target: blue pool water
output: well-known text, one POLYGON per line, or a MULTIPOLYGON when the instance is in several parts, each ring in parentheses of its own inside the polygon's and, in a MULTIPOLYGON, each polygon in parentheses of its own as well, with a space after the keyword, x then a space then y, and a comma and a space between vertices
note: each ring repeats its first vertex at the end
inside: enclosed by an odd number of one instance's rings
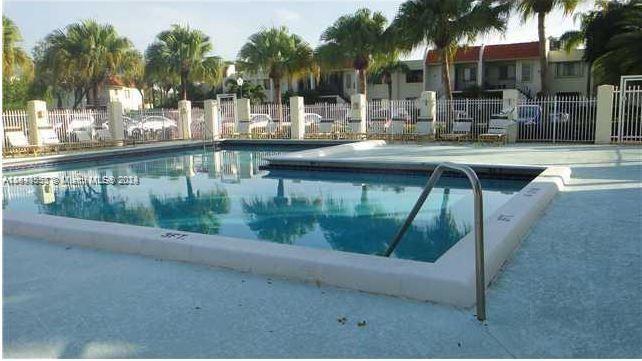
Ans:
MULTIPOLYGON (((85 219, 107 221, 234 237, 367 254, 377 254, 383 251, 408 214, 427 179, 426 175, 310 171, 260 170, 266 156, 279 154, 283 149, 252 149, 200 150, 74 165, 28 172, 32 176, 65 178, 69 180, 109 177, 121 177, 139 184, 103 185, 3 185, 3 208, 85 219)), ((472 229, 472 194, 465 179, 444 177, 433 192, 393 256, 432 263, 472 229)), ((485 215, 490 214, 528 182, 524 180, 482 180, 485 215)), ((25 175, 15 173, 4 176, 25 175)))

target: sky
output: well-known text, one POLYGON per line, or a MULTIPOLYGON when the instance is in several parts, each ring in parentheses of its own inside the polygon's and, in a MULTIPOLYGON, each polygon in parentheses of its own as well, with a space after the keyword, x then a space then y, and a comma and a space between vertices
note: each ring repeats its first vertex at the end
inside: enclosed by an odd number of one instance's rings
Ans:
MULTIPOLYGON (((23 45, 30 52, 35 44, 53 30, 83 19, 91 18, 101 22, 111 23, 121 35, 128 37, 139 50, 144 51, 158 33, 177 23, 185 24, 203 31, 212 39, 215 54, 227 60, 235 59, 240 48, 251 34, 267 27, 284 25, 314 46, 318 45, 321 32, 339 17, 363 7, 382 12, 389 20, 393 19, 401 1, 387 0, 263 0, 253 1, 241 0, 161 1, 157 0, 121 1, 47 1, 7 0, 3 3, 3 14, 12 19, 19 27, 24 38, 23 45)), ((508 43, 537 40, 536 19, 531 19, 524 24, 518 16, 512 16, 505 33, 492 33, 478 39, 474 44, 508 43)), ((548 36, 558 36, 569 30, 578 28, 578 24, 572 16, 564 16, 560 10, 549 15, 546 24, 548 36)), ((422 46, 404 58, 408 59, 420 59, 426 49, 422 46)), ((587 0, 578 7, 579 12, 592 9, 593 0, 587 0)))

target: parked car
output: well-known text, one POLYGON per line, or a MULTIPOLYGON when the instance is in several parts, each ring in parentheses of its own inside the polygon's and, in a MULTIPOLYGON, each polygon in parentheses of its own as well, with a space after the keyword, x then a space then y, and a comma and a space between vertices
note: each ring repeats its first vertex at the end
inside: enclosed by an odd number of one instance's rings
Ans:
POLYGON ((157 139, 164 139, 170 137, 172 133, 178 131, 177 122, 167 117, 154 115, 155 116, 148 116, 144 117, 139 121, 137 122, 130 118, 125 122, 130 124, 126 126, 126 131, 129 136, 136 139, 146 139, 150 138, 157 139))

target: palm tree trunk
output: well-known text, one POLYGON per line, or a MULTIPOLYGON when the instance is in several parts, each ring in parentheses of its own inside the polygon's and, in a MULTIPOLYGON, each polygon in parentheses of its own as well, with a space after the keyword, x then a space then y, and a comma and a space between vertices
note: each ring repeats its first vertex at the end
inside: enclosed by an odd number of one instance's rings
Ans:
POLYGON ((587 66, 588 64, 587 70, 588 68, 586 91, 586 97, 590 97, 592 95, 593 89, 591 82, 592 80, 592 68, 593 62, 588 62, 587 66))
POLYGON ((359 85, 359 94, 362 94, 367 95, 366 80, 366 73, 365 69, 358 69, 359 85))
POLYGON ((538 12, 538 28, 539 46, 540 68, 541 93, 545 95, 549 93, 548 78, 548 65, 546 55, 546 35, 545 28, 546 12, 538 12))
POLYGON ((392 83, 391 74, 388 74, 386 80, 388 91, 388 99, 391 100, 392 100, 392 83))
POLYGON ((182 72, 181 73, 181 96, 182 100, 187 100, 187 85, 188 73, 184 71, 182 72))
POLYGON ((277 114, 279 119, 279 123, 284 121, 283 116, 282 98, 281 89, 280 76, 279 78, 273 78, 275 97, 274 101, 275 100, 277 108, 277 114))
POLYGON ((442 81, 444 88, 445 93, 447 100, 452 100, 452 92, 450 74, 450 61, 449 50, 446 48, 441 49, 442 61, 442 81))

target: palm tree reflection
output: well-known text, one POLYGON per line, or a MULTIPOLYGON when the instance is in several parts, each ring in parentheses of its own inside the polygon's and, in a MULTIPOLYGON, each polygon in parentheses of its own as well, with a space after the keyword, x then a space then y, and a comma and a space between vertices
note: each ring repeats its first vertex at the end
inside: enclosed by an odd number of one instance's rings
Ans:
POLYGON ((316 221, 316 218, 320 211, 322 202, 320 198, 311 198, 293 195, 290 197, 285 197, 284 180, 279 178, 277 188, 277 196, 266 199, 259 197, 255 197, 249 200, 241 199, 243 212, 247 215, 247 223, 251 230, 257 233, 259 238, 279 243, 292 244, 295 240, 314 229, 316 221))
MULTIPOLYGON (((326 239, 334 249, 350 252, 369 254, 382 254, 405 219, 406 214, 400 215, 388 213, 381 204, 374 204, 369 201, 367 196, 368 186, 363 185, 360 202, 351 210, 343 200, 326 199, 324 211, 318 218, 319 224, 323 231, 326 239)), ((439 215, 424 225, 413 223, 394 253, 395 257, 429 262, 433 262, 467 233, 470 227, 466 226, 458 226, 454 215, 448 207, 449 189, 445 189, 442 204, 439 215)), ((421 221, 421 213, 417 220, 421 221)))

